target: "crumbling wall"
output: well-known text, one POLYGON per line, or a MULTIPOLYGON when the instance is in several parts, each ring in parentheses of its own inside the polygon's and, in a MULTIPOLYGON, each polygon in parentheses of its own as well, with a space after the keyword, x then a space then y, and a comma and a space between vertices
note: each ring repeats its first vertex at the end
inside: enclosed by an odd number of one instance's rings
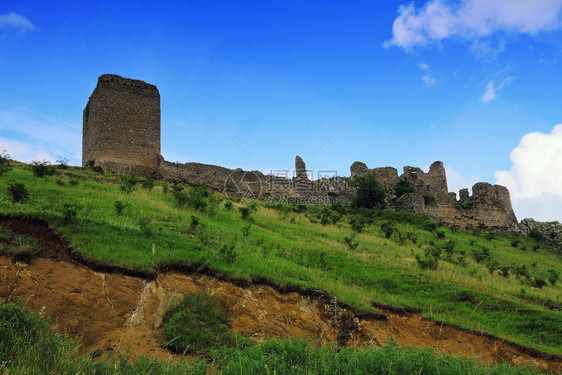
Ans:
POLYGON ((445 169, 442 162, 436 160, 430 167, 427 173, 417 167, 405 166, 402 175, 398 176, 396 169, 389 167, 369 169, 365 163, 355 161, 350 168, 352 177, 357 176, 374 175, 380 185, 386 189, 389 196, 388 202, 396 209, 418 214, 426 214, 430 219, 465 229, 480 228, 502 231, 517 231, 517 221, 512 208, 509 192, 505 187, 498 185, 493 186, 487 183, 476 183, 472 189, 474 194, 470 195, 468 189, 462 189, 459 193, 459 202, 456 198, 456 194, 448 191, 448 187, 445 169), (415 193, 405 195, 397 199, 394 189, 397 182, 403 178, 408 179, 416 189, 415 193), (425 205, 424 195, 432 196, 434 201, 425 205))
POLYGON ((134 173, 138 175, 149 175, 157 172, 160 152, 160 96, 156 86, 138 80, 128 79, 115 75, 107 74, 99 77, 97 85, 88 102, 83 112, 83 139, 82 162, 84 166, 91 161, 109 171, 119 173, 134 173))

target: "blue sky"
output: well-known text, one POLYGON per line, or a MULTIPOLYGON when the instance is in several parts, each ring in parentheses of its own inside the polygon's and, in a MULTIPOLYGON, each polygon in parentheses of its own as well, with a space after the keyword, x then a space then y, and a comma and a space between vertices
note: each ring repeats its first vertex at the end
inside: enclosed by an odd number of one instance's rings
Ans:
POLYGON ((111 73, 156 84, 161 94, 163 156, 169 161, 193 161, 254 170, 293 169, 294 155, 301 155, 310 170, 330 169, 348 177, 350 164, 359 159, 370 167, 414 165, 426 169, 435 159, 445 162, 451 192, 479 181, 503 184, 510 189, 518 219, 531 216, 543 220, 562 220, 562 127, 555 127, 562 122, 562 0, 518 1, 514 0, 305 2, 239 1, 135 2, 73 2, 9 0, 0 4, 0 146, 16 159, 26 161, 66 157, 79 166, 81 155, 82 112, 100 74, 111 73), (250 158, 177 86, 174 80, 194 97, 247 152, 250 158), (340 131, 322 146, 341 127, 340 131))

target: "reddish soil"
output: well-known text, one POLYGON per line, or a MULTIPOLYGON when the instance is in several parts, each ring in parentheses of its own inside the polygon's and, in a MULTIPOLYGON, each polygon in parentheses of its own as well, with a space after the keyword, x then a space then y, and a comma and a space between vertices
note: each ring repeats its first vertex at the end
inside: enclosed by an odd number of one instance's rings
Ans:
POLYGON ((174 359, 174 354, 160 347, 162 330, 160 324, 164 313, 171 303, 185 293, 205 289, 217 294, 228 312, 232 328, 258 342, 274 337, 306 337, 319 345, 335 341, 338 345, 357 346, 364 344, 379 345, 391 340, 398 344, 419 347, 432 347, 450 354, 459 353, 463 356, 479 356, 484 363, 506 362, 518 365, 531 364, 547 372, 558 373, 562 368, 561 358, 539 353, 488 335, 479 334, 427 319, 414 312, 401 312, 390 309, 382 309, 386 316, 359 315, 347 307, 340 305, 331 297, 319 293, 291 292, 263 283, 246 284, 228 281, 212 275, 195 275, 172 271, 150 277, 139 275, 117 267, 86 265, 71 256, 65 241, 43 221, 29 218, 0 217, 0 224, 12 231, 39 239, 44 244, 45 250, 41 258, 36 258, 29 264, 13 261, 10 257, 0 256, 0 298, 6 301, 23 300, 25 305, 50 317, 52 328, 56 330, 66 329, 71 337, 82 337, 82 346, 85 351, 101 350, 105 352, 110 350, 127 351, 134 357, 144 354, 158 359, 174 359))

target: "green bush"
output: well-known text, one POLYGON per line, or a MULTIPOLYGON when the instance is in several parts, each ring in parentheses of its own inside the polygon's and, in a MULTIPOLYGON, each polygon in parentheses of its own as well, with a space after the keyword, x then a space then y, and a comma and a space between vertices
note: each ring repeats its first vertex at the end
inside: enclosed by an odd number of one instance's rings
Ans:
POLYGON ((552 269, 549 269, 548 272, 549 276, 548 277, 548 281, 549 281, 551 285, 555 285, 556 282, 559 278, 559 274, 556 270, 552 269))
POLYGON ((228 244, 223 244, 223 245, 220 250, 220 253, 229 264, 233 264, 235 261, 237 257, 237 252, 234 244, 226 245, 228 244))
POLYGON ((389 222, 383 222, 380 227, 383 232, 385 236, 385 238, 389 239, 392 235, 394 231, 394 229, 393 225, 389 222))
POLYGON ((418 254, 416 254, 416 260, 418 264, 421 269, 436 270, 438 266, 438 259, 433 256, 433 255, 429 254, 425 254, 424 257, 423 257, 418 254))
POLYGON ((10 171, 11 169, 10 160, 11 162, 10 156, 4 149, 0 154, 0 176, 10 171))
POLYGON ((243 206, 238 208, 239 211, 242 219, 245 220, 249 220, 249 222, 252 218, 251 215, 251 211, 249 207, 243 206))
POLYGON ((544 236, 543 236, 542 232, 541 232, 535 228, 530 231, 528 236, 537 242, 540 242, 544 240, 544 236))
POLYGON ((23 183, 19 183, 15 182, 16 183, 10 183, 7 189, 13 203, 22 203, 28 200, 29 196, 29 193, 25 187, 23 183))
POLYGON ((399 180, 396 184, 394 188, 396 195, 397 199, 406 194, 415 192, 415 188, 408 178, 404 177, 399 180))
POLYGON ((76 204, 70 203, 64 203, 59 206, 59 212, 62 214, 63 218, 63 222, 68 224, 76 218, 78 211, 78 207, 76 204))
POLYGON ((351 251, 354 251, 358 246, 358 244, 355 240, 354 242, 355 235, 352 235, 348 237, 346 235, 344 238, 344 243, 348 246, 351 251))
POLYGON ((427 205, 434 205, 435 203, 435 198, 432 196, 428 194, 423 194, 424 204, 427 205))
POLYGON ((385 208, 385 202, 386 192, 384 188, 380 186, 374 176, 368 175, 369 176, 355 177, 352 185, 356 187, 356 194, 352 205, 356 207, 361 207, 369 209, 374 208, 385 208))
POLYGON ((123 212, 129 205, 119 200, 116 200, 114 203, 114 208, 116 212, 117 216, 120 216, 123 212))
POLYGON ((42 177, 54 175, 55 171, 55 167, 51 165, 48 161, 38 162, 40 161, 33 161, 31 164, 33 175, 36 177, 42 177))
POLYGON ((229 200, 228 200, 226 201, 225 201, 224 205, 225 209, 229 211, 232 210, 233 206, 233 202, 229 200))
POLYGON ((213 349, 232 345, 234 341, 234 335, 229 332, 227 324, 228 316, 225 311, 217 301, 216 297, 206 292, 199 292, 185 295, 182 301, 167 311, 163 319, 164 331, 163 335, 164 339, 162 346, 170 349, 176 353, 205 353, 213 349))
POLYGON ((141 184, 141 185, 143 188, 148 190, 151 191, 155 185, 155 181, 154 179, 149 177, 149 178, 144 179, 141 184))

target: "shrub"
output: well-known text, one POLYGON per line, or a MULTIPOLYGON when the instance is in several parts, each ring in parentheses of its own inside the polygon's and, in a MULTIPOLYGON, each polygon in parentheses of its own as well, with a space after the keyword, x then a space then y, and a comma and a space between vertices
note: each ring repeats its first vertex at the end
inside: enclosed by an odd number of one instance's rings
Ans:
POLYGON ((344 243, 348 246, 351 251, 354 251, 358 246, 358 244, 355 240, 354 242, 355 235, 352 235, 348 237, 344 237, 344 243))
POLYGON ((69 183, 71 186, 75 186, 79 184, 79 181, 75 179, 71 179, 70 181, 69 179, 69 183))
POLYGON ((176 202, 176 206, 179 208, 183 208, 187 205, 188 199, 188 194, 181 189, 177 190, 173 189, 172 194, 176 202))
POLYGON ((249 207, 243 206, 245 207, 239 207, 238 209, 241 215, 241 217, 243 220, 247 220, 251 221, 252 217, 251 216, 251 211, 249 207))
POLYGON ((223 245, 220 250, 220 253, 229 264, 233 264, 235 261, 237 257, 237 252, 234 244, 230 244, 230 245, 223 244, 223 245))
POLYGON ((62 169, 65 170, 68 168, 69 160, 68 158, 63 157, 59 156, 59 159, 56 160, 57 166, 58 169, 62 169))
POLYGON ((546 285, 546 281, 544 279, 535 277, 531 280, 530 284, 532 287, 539 288, 539 289, 545 286, 546 285))
POLYGON ((36 177, 42 177, 54 175, 55 171, 55 168, 48 161, 44 160, 43 162, 35 161, 34 160, 31 164, 33 175, 36 177))
POLYGON ((62 214, 63 218, 63 222, 67 224, 74 220, 76 218, 78 211, 78 207, 76 204, 70 203, 63 203, 63 204, 59 206, 59 210, 62 214))
POLYGON ((232 345, 234 340, 234 335, 229 332, 227 324, 228 316, 224 310, 217 301, 216 297, 206 292, 199 292, 186 295, 181 302, 166 312, 163 319, 164 329, 164 341, 162 346, 170 349, 176 353, 203 353, 211 351, 209 350, 232 345))
POLYGON ((0 176, 4 174, 11 170, 11 169, 10 160, 11 162, 10 155, 5 151, 7 150, 3 150, 0 154, 0 176))
POLYGON ((511 246, 515 248, 519 247, 517 246, 522 242, 518 239, 515 239, 515 240, 511 242, 511 246))
POLYGON ((472 255, 474 259, 477 263, 480 263, 487 259, 490 255, 490 252, 488 248, 484 247, 483 247, 479 249, 473 249, 472 251, 472 255))
POLYGON ((549 269, 548 272, 549 276, 548 277, 548 281, 549 281, 551 285, 555 285, 556 282, 559 278, 559 274, 556 270, 552 269, 549 269))
POLYGON ((491 257, 488 257, 485 262, 485 264, 490 274, 492 274, 500 267, 498 262, 495 258, 491 257))
POLYGON ((242 227, 241 230, 242 234, 244 237, 248 237, 250 233, 250 229, 252 224, 250 223, 247 225, 242 227))
POLYGON ((224 204, 225 209, 229 211, 232 210, 233 206, 233 202, 229 200, 227 200, 224 204))
POLYGON ((154 179, 149 177, 149 178, 143 180, 141 184, 142 187, 150 191, 152 190, 155 185, 155 181, 154 179))
POLYGON ((415 188, 408 178, 403 177, 396 184, 394 188, 396 195, 397 199, 406 194, 415 192, 415 188))
POLYGON ((23 183, 19 183, 15 182, 16 183, 10 183, 7 189, 13 203, 22 203, 28 200, 29 196, 29 193, 25 187, 23 183))
POLYGON ((487 232, 489 233, 486 233, 484 237, 488 240, 491 241, 495 238, 495 234, 491 232, 487 232))
POLYGON ((167 194, 169 190, 169 185, 166 183, 162 183, 162 189, 164 194, 167 194))
POLYGON ((432 196, 428 194, 423 194, 424 204, 427 205, 434 205, 435 203, 435 198, 432 196))
POLYGON ((416 254, 416 260, 418 264, 421 269, 436 270, 438 266, 438 259, 437 259, 430 254, 425 254, 424 258, 423 256, 422 258, 419 254, 416 254))
POLYGON ((362 177, 354 177, 353 184, 356 188, 356 195, 353 201, 353 206, 357 207, 361 207, 369 209, 374 208, 385 208, 385 200, 386 192, 384 188, 380 186, 374 176, 369 175, 362 177))
POLYGON ((118 200, 114 202, 114 208, 117 215, 118 216, 119 216, 123 213, 124 209, 128 207, 129 205, 119 200, 118 200))
POLYGON ((530 274, 525 264, 521 266, 517 266, 513 267, 513 270, 516 276, 519 277, 523 277, 530 278, 531 275, 530 274))
POLYGON ((381 224, 381 229, 383 232, 385 236, 385 238, 389 239, 392 235, 394 230, 394 228, 390 222, 385 222, 381 224))
POLYGON ((543 236, 542 232, 541 232, 535 228, 533 229, 531 229, 528 236, 537 242, 540 242, 544 240, 544 236, 543 236))
POLYGON ((152 234, 152 230, 150 225, 151 223, 147 216, 142 216, 138 219, 138 223, 141 231, 145 237, 150 237, 152 234))
POLYGON ((361 233, 364 228, 366 221, 365 217, 361 215, 355 215, 350 218, 349 222, 351 226, 352 230, 353 230, 358 233, 361 233))
POLYGON ((445 234, 444 231, 436 231, 435 233, 438 239, 443 239, 445 238, 445 234))
POLYGON ((422 224, 423 229, 429 232, 434 232, 437 228, 437 224, 429 220, 427 220, 422 224))
POLYGON ((194 215, 191 215, 190 220, 189 233, 195 233, 197 227, 201 225, 200 221, 198 217, 194 215))
POLYGON ((505 266, 501 266, 502 267, 499 267, 501 277, 508 278, 509 276, 510 267, 505 266))

